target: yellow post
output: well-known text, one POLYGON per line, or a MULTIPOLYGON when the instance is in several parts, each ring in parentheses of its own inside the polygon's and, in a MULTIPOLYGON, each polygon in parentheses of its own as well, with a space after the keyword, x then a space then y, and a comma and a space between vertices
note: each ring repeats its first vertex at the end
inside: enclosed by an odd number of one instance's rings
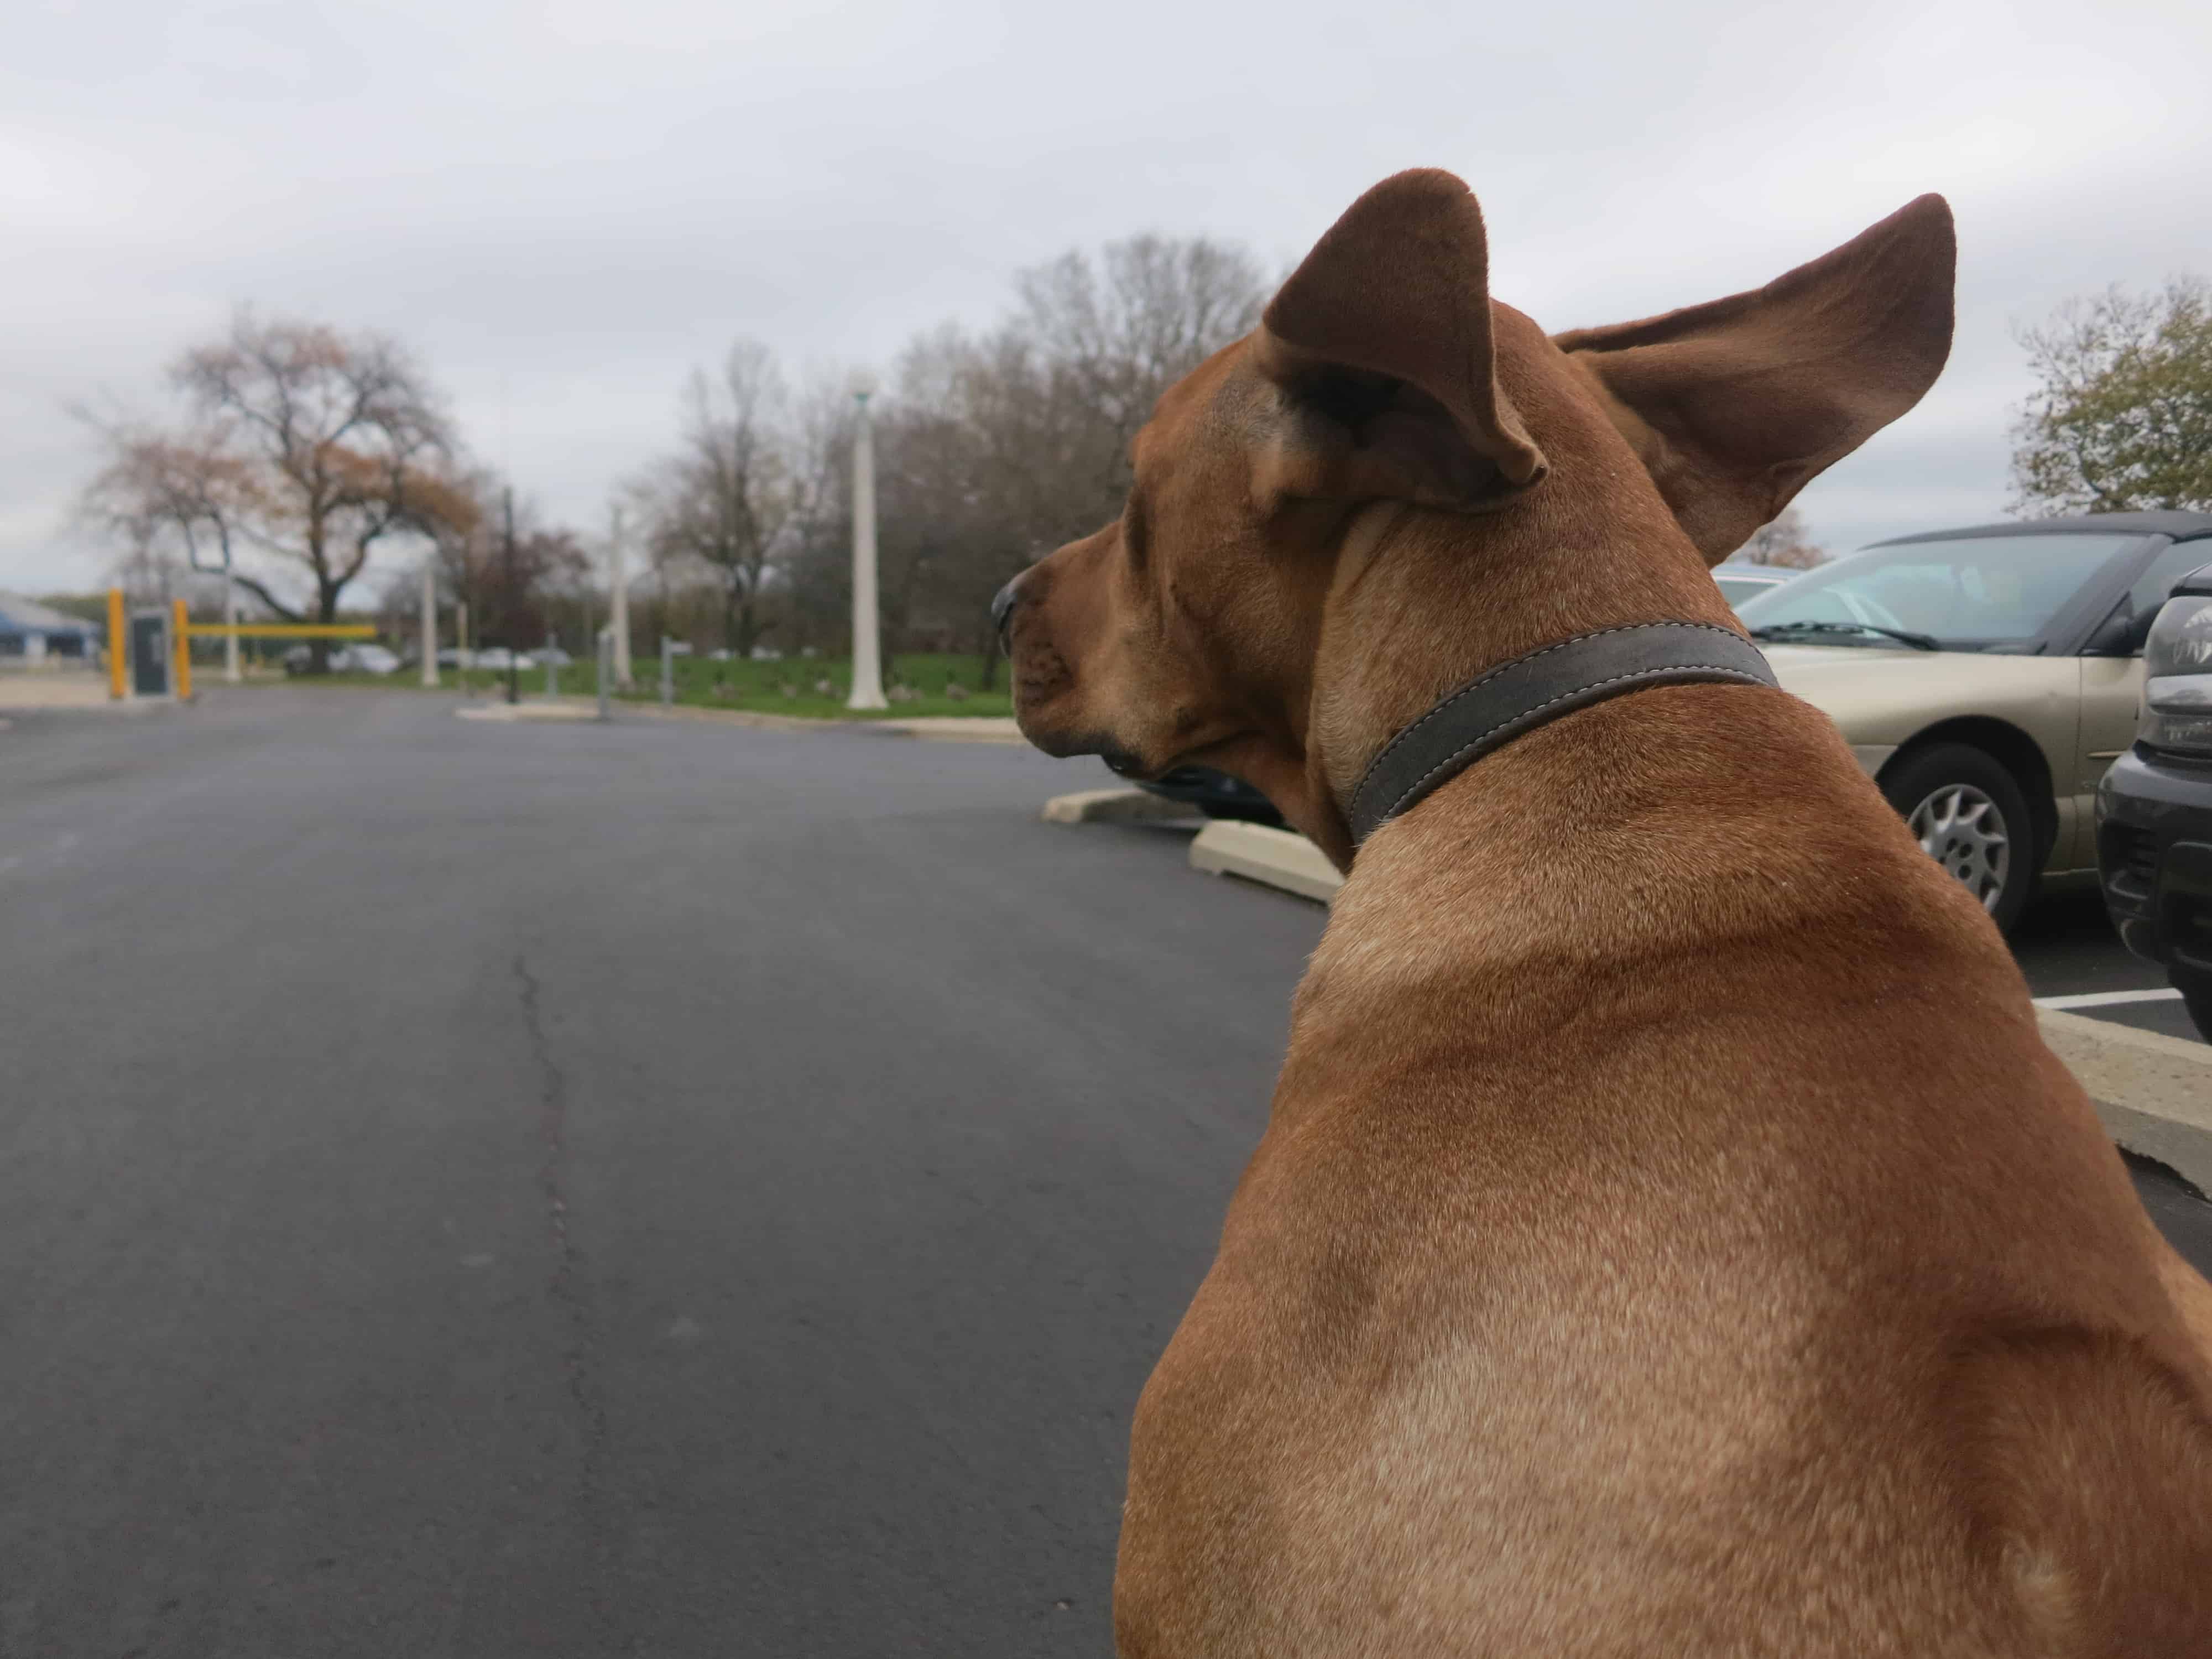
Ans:
POLYGON ((125 600, 123 592, 119 587, 111 587, 108 597, 107 655, 112 699, 126 697, 127 641, 125 600))
POLYGON ((186 603, 183 599, 173 600, 173 629, 174 670, 173 696, 179 701, 189 699, 191 695, 189 623, 186 603))

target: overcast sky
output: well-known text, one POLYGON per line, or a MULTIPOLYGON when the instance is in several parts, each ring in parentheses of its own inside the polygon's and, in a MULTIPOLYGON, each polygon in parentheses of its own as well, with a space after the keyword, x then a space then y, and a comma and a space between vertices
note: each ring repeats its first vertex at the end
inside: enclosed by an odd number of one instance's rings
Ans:
POLYGON ((1960 328, 1950 368, 1927 401, 1799 498, 1814 535, 1832 547, 2001 514, 2008 497, 2005 427, 2027 385, 2008 325, 2042 318, 2067 295, 2212 267, 2212 5, 2110 0, 2095 6, 1943 0, 1834 9, 1733 0, 1570 5, 1123 0, 1113 8, 878 0, 356 0, 356 3, 9 0, 0 50, 0 586, 41 592, 96 586, 114 550, 71 539, 67 506, 94 459, 63 404, 97 393, 158 410, 166 362, 222 327, 234 303, 401 336, 451 397, 471 447, 556 520, 596 532, 612 484, 671 441, 681 379, 742 332, 768 340, 790 366, 887 361, 913 332, 948 318, 985 324, 1004 307, 1010 272, 1065 249, 1146 230, 1238 240, 1274 269, 1296 258, 1361 189, 1407 165, 1449 167, 1474 186, 1492 228, 1494 292, 1554 330, 1638 316, 1757 285, 1929 189, 1950 197, 1961 235, 1960 328))

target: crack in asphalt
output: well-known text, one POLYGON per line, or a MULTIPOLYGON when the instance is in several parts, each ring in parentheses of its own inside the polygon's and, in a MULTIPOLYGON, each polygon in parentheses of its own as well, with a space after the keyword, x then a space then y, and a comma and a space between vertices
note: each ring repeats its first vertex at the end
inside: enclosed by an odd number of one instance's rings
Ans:
MULTIPOLYGON (((566 1321, 568 1334, 562 1358, 568 1392, 581 1421, 582 1445, 579 1498, 587 1528, 604 1560, 608 1553, 603 1514, 601 1477, 608 1432, 607 1409, 599 1378, 601 1338, 592 1304, 586 1257, 572 1235, 568 1218, 568 1082, 552 1054, 544 1021, 541 984, 519 951, 513 963, 526 1030, 539 1074, 538 1132, 543 1151, 537 1178, 556 1255, 547 1294, 566 1321)), ((591 1599, 605 1613, 596 1592, 591 1599)))

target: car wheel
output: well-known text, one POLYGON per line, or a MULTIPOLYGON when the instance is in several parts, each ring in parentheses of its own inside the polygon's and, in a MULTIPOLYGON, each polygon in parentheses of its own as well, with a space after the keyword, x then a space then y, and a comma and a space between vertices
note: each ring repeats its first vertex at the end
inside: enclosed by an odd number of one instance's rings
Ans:
POLYGON ((2009 932, 2025 909, 2036 886, 2039 861, 2027 798, 2010 771, 1985 751, 1964 744, 1940 744, 1908 757, 1882 780, 1883 793, 1924 849, 1981 902, 2002 931, 2009 932))

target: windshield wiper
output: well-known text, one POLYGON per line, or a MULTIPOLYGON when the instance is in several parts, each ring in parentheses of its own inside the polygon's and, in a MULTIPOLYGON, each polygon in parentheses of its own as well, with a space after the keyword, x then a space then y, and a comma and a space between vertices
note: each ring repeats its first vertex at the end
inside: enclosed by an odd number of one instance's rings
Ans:
POLYGON ((1771 624, 1749 629, 1751 638, 1760 641, 1779 640, 1799 634, 1863 633, 1887 636, 1922 650, 1936 651, 1943 647, 1937 638, 1925 634, 1854 622, 1807 621, 1771 624))

